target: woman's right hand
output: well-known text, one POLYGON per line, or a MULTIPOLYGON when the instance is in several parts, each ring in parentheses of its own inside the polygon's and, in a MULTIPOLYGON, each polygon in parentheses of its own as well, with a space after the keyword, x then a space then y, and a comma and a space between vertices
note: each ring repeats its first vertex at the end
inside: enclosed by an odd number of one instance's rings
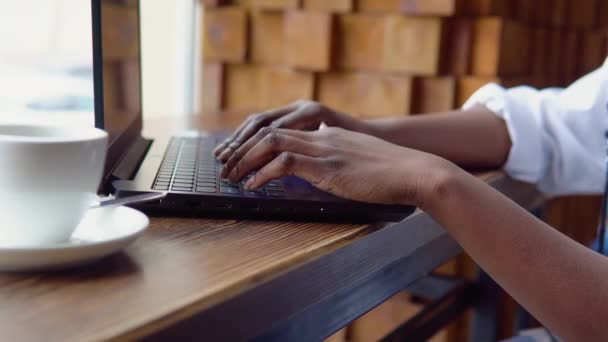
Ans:
POLYGON ((359 130, 357 129, 363 122, 347 115, 335 111, 314 101, 300 100, 288 106, 260 113, 250 115, 232 135, 215 148, 214 154, 220 161, 225 162, 232 156, 233 152, 237 149, 264 127, 283 128, 298 130, 317 130, 322 123, 332 127, 338 127, 350 130, 359 130))

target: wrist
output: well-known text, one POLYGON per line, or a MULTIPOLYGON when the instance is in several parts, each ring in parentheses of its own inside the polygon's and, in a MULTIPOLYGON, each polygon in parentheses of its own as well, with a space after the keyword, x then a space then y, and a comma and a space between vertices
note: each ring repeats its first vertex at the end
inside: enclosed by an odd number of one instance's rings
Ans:
POLYGON ((450 203, 459 197, 459 193, 466 187, 467 178, 472 177, 466 172, 454 164, 444 159, 438 158, 439 160, 436 164, 428 169, 427 182, 422 182, 422 187, 419 192, 420 194, 417 205, 419 208, 432 215, 438 213, 443 209, 449 206, 450 203))
POLYGON ((365 133, 365 121, 356 118, 350 115, 341 112, 330 110, 327 120, 326 124, 330 126, 340 127, 349 131, 365 133))

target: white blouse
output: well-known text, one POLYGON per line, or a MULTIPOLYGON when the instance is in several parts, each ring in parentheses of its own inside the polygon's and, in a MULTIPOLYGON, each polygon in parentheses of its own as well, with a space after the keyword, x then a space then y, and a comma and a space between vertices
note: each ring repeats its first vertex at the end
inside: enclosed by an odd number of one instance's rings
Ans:
POLYGON ((578 80, 566 89, 554 88, 539 90, 526 86, 507 89, 495 84, 488 84, 477 91, 466 103, 463 108, 468 109, 477 105, 483 105, 506 121, 512 145, 504 170, 513 178, 538 185, 539 190, 549 196, 580 194, 602 194, 605 180, 607 153, 607 147, 605 135, 608 128, 608 59, 602 67, 578 80))

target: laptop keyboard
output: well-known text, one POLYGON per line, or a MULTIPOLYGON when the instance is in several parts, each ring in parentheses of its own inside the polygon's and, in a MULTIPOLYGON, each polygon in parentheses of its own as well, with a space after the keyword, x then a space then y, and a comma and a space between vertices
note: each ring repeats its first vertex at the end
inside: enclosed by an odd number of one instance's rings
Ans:
POLYGON ((204 137, 175 137, 171 139, 153 186, 153 190, 184 192, 206 194, 249 195, 272 197, 284 197, 286 192, 283 183, 279 180, 273 180, 263 187, 254 191, 244 191, 243 186, 250 176, 246 177, 242 182, 235 184, 220 178, 221 163, 213 156, 213 150, 216 145, 216 140, 212 137, 206 136, 204 137))

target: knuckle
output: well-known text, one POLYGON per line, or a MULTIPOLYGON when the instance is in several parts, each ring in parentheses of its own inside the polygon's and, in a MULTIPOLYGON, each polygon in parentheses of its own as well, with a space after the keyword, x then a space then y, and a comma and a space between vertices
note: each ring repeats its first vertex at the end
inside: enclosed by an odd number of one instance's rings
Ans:
POLYGON ((238 148, 237 150, 233 152, 233 154, 231 158, 232 160, 236 161, 240 160, 243 156, 243 150, 242 148, 238 148))
POLYGON ((284 170, 288 170, 292 167, 295 162, 295 157, 293 153, 289 152, 284 152, 280 154, 279 159, 281 166, 284 170))
POLYGON ((273 128, 272 128, 270 133, 266 136, 264 140, 266 144, 272 147, 276 147, 280 145, 282 139, 279 133, 273 128))
POLYGON ((272 127, 267 126, 260 129, 257 134, 258 135, 258 139, 261 139, 267 136, 271 133, 272 133, 273 129, 272 127))

